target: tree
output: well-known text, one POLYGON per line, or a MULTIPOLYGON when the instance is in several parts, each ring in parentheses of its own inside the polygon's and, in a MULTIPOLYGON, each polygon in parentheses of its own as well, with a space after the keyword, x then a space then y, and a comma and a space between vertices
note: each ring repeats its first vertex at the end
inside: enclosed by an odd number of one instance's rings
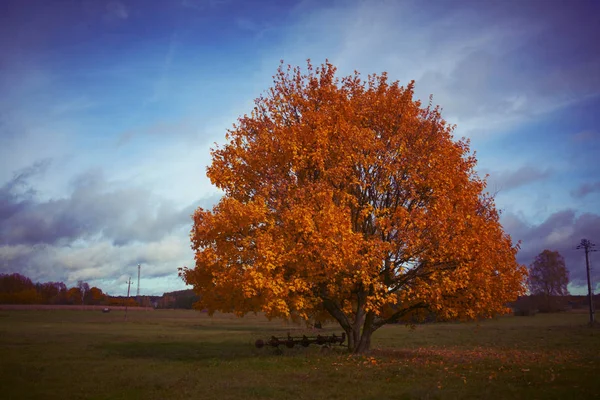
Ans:
POLYGON ((78 279, 77 284, 77 288, 79 289, 81 296, 81 304, 84 305, 86 301, 89 297, 89 294, 90 288, 88 283, 78 279))
POLYGON ((33 283, 30 278, 17 273, 11 274, 0 274, 0 293, 14 293, 28 290, 35 289, 35 285, 33 283))
POLYGON ((42 302, 42 298, 32 281, 29 278, 14 272, 13 274, 0 274, 0 304, 38 304, 42 302))
POLYGON ((44 283, 36 283, 36 289, 40 295, 44 304, 60 304, 64 302, 66 297, 67 289, 65 284, 61 282, 48 282, 44 283))
POLYGON ((372 333, 385 324, 417 321, 433 313, 440 319, 468 319, 491 316, 507 311, 505 304, 522 293, 526 268, 515 261, 517 249, 502 229, 492 197, 483 193, 486 182, 475 174, 476 158, 470 153, 468 140, 453 140, 452 128, 442 119, 440 109, 413 100, 413 81, 406 87, 388 82, 386 74, 369 76, 364 82, 358 73, 341 79, 335 77, 336 68, 328 62, 315 70, 308 62, 308 72, 281 66, 268 93, 258 98, 250 116, 244 115, 228 132, 226 145, 212 150, 212 163, 206 171, 210 181, 225 193, 213 210, 196 209, 191 237, 196 267, 180 269, 181 276, 200 296, 195 308, 242 314, 261 311, 268 316, 307 320, 322 313, 340 324, 347 335, 349 350, 357 354, 369 350, 372 333))
POLYGON ((106 296, 102 291, 102 290, 96 287, 93 287, 89 289, 89 303, 95 305, 103 304, 106 300, 106 296))
POLYGON ((568 270, 566 268, 565 261, 558 251, 551 251, 546 249, 536 257, 534 261, 529 268, 529 290, 532 295, 541 295, 548 299, 552 296, 565 296, 569 294, 567 287, 569 280, 568 270))
POLYGON ((83 296, 82 295, 82 291, 77 287, 73 287, 69 289, 68 290, 65 297, 66 297, 66 302, 71 305, 80 304, 82 301, 83 296))

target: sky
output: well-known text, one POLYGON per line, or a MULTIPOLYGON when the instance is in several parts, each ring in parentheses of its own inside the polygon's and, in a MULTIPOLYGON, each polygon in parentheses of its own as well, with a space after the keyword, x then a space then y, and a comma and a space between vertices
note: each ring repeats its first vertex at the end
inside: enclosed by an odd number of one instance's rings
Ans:
MULTIPOLYGON (((504 230, 521 246, 517 261, 528 266, 544 248, 562 253, 570 273, 572 294, 587 293, 584 252, 575 248, 583 237, 600 246, 600 50, 600 2, 593 0, 388 1, 112 0, 1 0, 0 5, 0 273, 21 273, 38 282, 61 281, 72 287, 80 279, 113 295, 126 295, 129 276, 137 286, 137 265, 141 265, 140 294, 153 295, 186 288, 177 273, 178 267, 194 265, 189 239, 192 212, 198 207, 211 208, 222 196, 205 175, 212 147, 225 143, 225 133, 241 115, 251 112, 254 100, 269 88, 280 61, 305 67, 307 58, 318 65, 327 59, 337 67, 339 76, 387 72, 391 80, 416 81, 416 96, 442 106, 444 118, 456 125, 455 136, 469 138, 478 159, 478 174, 489 174, 488 190, 495 195, 504 230)), ((600 290, 600 252, 590 254, 595 291, 600 290)))

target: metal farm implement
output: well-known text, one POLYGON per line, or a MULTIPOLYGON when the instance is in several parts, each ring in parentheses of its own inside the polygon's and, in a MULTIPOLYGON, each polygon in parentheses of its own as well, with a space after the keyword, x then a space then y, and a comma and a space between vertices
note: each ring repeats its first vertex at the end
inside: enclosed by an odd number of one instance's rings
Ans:
POLYGON ((330 346, 336 344, 342 345, 346 338, 346 334, 342 333, 340 337, 334 334, 325 336, 320 335, 307 337, 309 336, 304 335, 301 337, 293 337, 288 334, 287 338, 280 338, 273 336, 268 340, 264 341, 261 339, 256 340, 255 345, 257 348, 261 348, 267 345, 279 349, 279 345, 284 345, 288 348, 292 348, 296 345, 300 345, 307 348, 311 344, 316 344, 322 346, 330 346))

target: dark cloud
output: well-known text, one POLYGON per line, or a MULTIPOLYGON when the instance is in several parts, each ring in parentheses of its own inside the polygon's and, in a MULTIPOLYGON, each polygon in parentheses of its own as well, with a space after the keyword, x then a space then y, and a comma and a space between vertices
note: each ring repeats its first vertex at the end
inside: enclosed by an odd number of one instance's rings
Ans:
MULTIPOLYGON (((31 204, 35 191, 27 183, 30 178, 34 176, 43 174, 51 163, 50 159, 39 161, 28 167, 16 172, 12 178, 0 188, 0 224, 26 209, 31 204)), ((2 230, 0 227, 0 234, 2 230)))
MULTIPOLYGON (((527 224, 521 217, 511 213, 504 214, 501 219, 505 229, 511 236, 515 242, 521 239, 521 248, 517 257, 519 262, 526 265, 530 265, 538 254, 547 249, 558 252, 565 258, 567 267, 570 272, 570 281, 577 286, 587 286, 584 251, 575 249, 583 237, 600 246, 600 215, 591 213, 578 214, 573 210, 568 209, 554 213, 541 223, 537 225, 527 224)), ((592 260, 592 265, 600 265, 600 253, 593 253, 592 260)))
MULTIPOLYGON (((59 199, 37 200, 34 189, 27 186, 27 179, 43 166, 35 165, 16 174, 12 180, 0 188, 0 244, 16 245, 20 244, 33 245, 38 244, 65 245, 75 240, 99 237, 112 241, 116 245, 124 245, 133 241, 146 242, 156 241, 178 228, 191 225, 191 215, 199 202, 183 207, 178 207, 154 194, 149 190, 140 186, 107 181, 101 172, 95 171, 85 173, 76 177, 72 182, 73 191, 69 196, 59 199)), ((215 199, 211 199, 202 202, 211 204, 215 199)))
POLYGON ((176 276, 177 268, 193 261, 193 254, 190 248, 188 235, 192 224, 191 215, 197 206, 209 208, 218 201, 219 195, 208 196, 186 206, 178 206, 162 198, 146 188, 126 182, 108 181, 100 171, 89 171, 79 175, 70 183, 71 192, 58 199, 44 199, 29 183, 43 174, 50 161, 43 161, 17 172, 12 179, 0 187, 0 273, 20 272, 36 281, 62 281, 71 285, 78 280, 85 280, 91 283, 108 281, 121 282, 122 274, 134 274, 138 263, 143 265, 145 278, 170 277, 176 276))
POLYGON ((580 186, 575 190, 571 192, 571 195, 576 198, 582 198, 592 193, 596 192, 600 192, 600 181, 595 181, 597 182, 590 182, 583 184, 580 186))

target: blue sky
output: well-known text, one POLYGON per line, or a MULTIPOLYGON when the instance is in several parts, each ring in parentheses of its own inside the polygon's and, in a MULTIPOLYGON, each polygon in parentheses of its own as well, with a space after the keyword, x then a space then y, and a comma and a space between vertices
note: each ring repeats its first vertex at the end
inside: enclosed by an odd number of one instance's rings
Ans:
MULTIPOLYGON (((573 249, 584 236, 600 246, 600 53, 596 43, 600 33, 600 3, 594 0, 464 1, 316 1, 141 0, 3 1, 0 7, 0 273, 21 272, 36 281, 63 281, 71 286, 80 278, 113 294, 125 294, 127 277, 137 275, 137 264, 142 263, 141 293, 154 294, 185 288, 177 276, 177 268, 194 262, 188 239, 193 209, 214 205, 220 195, 204 175, 214 143, 223 143, 226 130, 242 115, 251 111, 254 99, 268 89, 281 59, 292 65, 304 65, 308 57, 317 65, 329 58, 342 76, 357 70, 365 75, 384 71, 403 84, 415 79, 417 95, 425 100, 431 93, 449 121, 457 124, 456 136, 469 137, 479 160, 479 173, 490 174, 489 190, 495 194, 505 230, 522 243, 518 261, 528 265, 544 249, 558 250, 566 259, 575 293, 582 293, 585 280, 583 253, 573 249)), ((593 253, 594 281, 600 281, 600 253, 593 253)))

